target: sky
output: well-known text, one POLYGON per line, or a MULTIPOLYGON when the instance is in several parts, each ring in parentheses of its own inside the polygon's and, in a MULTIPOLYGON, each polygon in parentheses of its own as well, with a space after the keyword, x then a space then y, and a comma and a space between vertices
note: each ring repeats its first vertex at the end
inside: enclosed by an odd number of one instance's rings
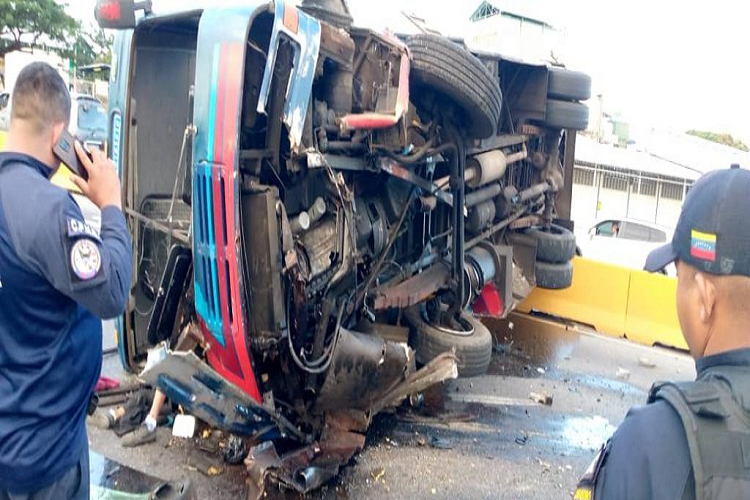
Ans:
MULTIPOLYGON (((654 128, 683 131, 693 128, 730 133, 750 145, 750 71, 747 67, 748 45, 744 36, 750 16, 750 3, 726 0, 703 1, 677 0, 496 0, 493 4, 511 11, 518 9, 545 21, 564 33, 563 62, 570 68, 585 71, 593 77, 593 94, 602 94, 606 110, 622 114, 636 133, 654 128)), ((381 29, 400 16, 402 10, 413 12, 425 18, 430 25, 446 34, 464 36, 469 25, 468 18, 481 0, 348 0, 356 24, 381 29)), ((86 21, 93 21, 94 0, 68 0, 70 13, 86 21)), ((184 3, 176 0, 154 0, 154 8, 184 3)), ((206 0, 203 4, 215 4, 218 0, 206 0)))

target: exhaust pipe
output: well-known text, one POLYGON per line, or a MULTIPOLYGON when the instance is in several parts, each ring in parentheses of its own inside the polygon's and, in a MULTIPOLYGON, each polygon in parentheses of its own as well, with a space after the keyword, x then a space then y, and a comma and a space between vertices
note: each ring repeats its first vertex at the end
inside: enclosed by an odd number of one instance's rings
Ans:
POLYGON ((497 180, 503 177, 506 171, 508 165, 526 159, 528 155, 525 144, 522 151, 507 155, 499 150, 490 151, 467 159, 466 172, 466 182, 469 187, 475 188, 497 180))

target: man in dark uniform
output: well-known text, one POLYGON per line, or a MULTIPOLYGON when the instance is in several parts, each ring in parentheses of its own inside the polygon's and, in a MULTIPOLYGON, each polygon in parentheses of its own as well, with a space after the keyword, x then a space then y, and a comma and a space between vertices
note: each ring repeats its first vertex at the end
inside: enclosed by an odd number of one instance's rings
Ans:
POLYGON ((734 168, 708 173, 695 183, 685 201, 672 242, 650 253, 645 269, 654 273, 674 261, 677 267, 677 312, 682 331, 696 364, 697 378, 694 382, 658 383, 651 389, 647 406, 632 408, 582 479, 574 495, 575 500, 626 500, 731 499, 750 498, 750 171, 734 168))
POLYGON ((89 499, 88 441, 84 424, 87 408, 101 368, 102 333, 101 318, 113 318, 124 312, 129 292, 132 271, 130 238, 121 209, 121 188, 114 166, 101 152, 93 151, 91 161, 77 143, 76 151, 88 173, 88 181, 74 176, 74 183, 102 210, 100 232, 87 223, 70 193, 48 182, 58 163, 52 149, 69 123, 71 104, 69 93, 60 75, 46 63, 33 63, 22 70, 14 87, 10 127, 5 152, 0 153, 0 500, 89 499))

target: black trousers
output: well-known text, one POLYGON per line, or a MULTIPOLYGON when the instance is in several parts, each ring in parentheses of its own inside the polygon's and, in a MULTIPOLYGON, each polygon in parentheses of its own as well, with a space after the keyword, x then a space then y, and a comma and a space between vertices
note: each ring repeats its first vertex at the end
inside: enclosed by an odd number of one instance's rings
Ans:
POLYGON ((31 493, 21 494, 13 494, 0 487, 0 500, 90 500, 90 492, 89 455, 88 446, 85 446, 78 463, 74 465, 56 482, 40 490, 31 493))

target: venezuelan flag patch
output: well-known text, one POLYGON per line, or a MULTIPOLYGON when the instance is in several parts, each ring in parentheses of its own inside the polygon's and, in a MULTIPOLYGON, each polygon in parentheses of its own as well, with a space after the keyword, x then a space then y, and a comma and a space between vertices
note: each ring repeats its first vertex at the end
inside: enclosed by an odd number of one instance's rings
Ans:
POLYGON ((714 262, 716 258, 716 242, 717 238, 715 234, 706 233, 695 230, 692 230, 691 237, 691 256, 706 261, 714 262))

